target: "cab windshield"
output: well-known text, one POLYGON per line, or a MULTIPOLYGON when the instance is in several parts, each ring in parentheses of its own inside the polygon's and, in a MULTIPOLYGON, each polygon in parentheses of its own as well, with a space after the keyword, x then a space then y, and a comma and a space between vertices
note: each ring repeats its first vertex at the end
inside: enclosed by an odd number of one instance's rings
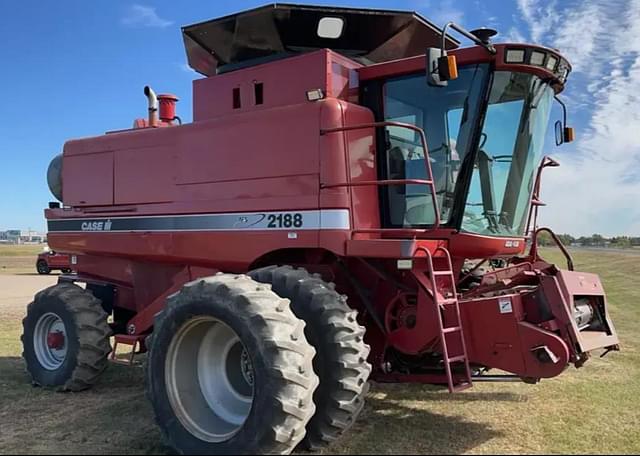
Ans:
POLYGON ((488 235, 519 236, 524 234, 534 182, 534 173, 540 160, 554 93, 553 89, 534 75, 522 73, 496 72, 494 77, 479 147, 475 160, 471 183, 466 203, 461 227, 463 231, 488 235))
MULTIPOLYGON (((460 69, 458 79, 449 82, 447 87, 434 87, 427 85, 424 74, 402 77, 387 81, 384 88, 385 120, 414 124, 425 130, 442 223, 472 233, 501 236, 520 236, 524 234, 532 190, 535 168, 539 163, 554 91, 536 76, 524 73, 496 72, 491 75, 487 65, 476 65, 460 69), (480 125, 483 100, 488 77, 492 75, 485 121, 480 125), (478 132, 482 128, 478 147, 478 132)), ((384 190, 386 206, 383 210, 388 225, 392 227, 417 228, 435 224, 435 214, 428 186, 411 184, 393 186, 384 190)), ((396 127, 387 127, 386 178, 391 179, 427 179, 424 149, 413 131, 396 127)))

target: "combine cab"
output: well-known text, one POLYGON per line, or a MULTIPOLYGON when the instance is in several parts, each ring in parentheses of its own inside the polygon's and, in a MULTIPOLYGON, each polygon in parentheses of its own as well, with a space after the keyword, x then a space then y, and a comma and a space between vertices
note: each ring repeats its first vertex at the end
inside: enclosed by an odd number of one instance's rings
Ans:
MULTIPOLYGON (((58 285, 39 293, 29 308, 24 337, 26 363, 35 383, 75 391, 91 387, 119 348, 128 345, 132 355, 148 351, 147 387, 159 425, 170 444, 181 453, 288 453, 299 445, 315 450, 333 442, 353 424, 362 409, 369 381, 439 384, 456 393, 478 381, 521 380, 532 383, 561 374, 569 365, 582 366, 594 350, 617 350, 618 338, 608 315, 605 293, 597 276, 574 271, 569 255, 566 271, 544 261, 537 252, 537 212, 542 168, 557 164, 541 154, 553 99, 564 89, 571 67, 558 51, 529 44, 492 44, 490 30, 469 32, 452 23, 441 29, 414 13, 275 5, 183 28, 189 65, 204 76, 193 83, 193 123, 181 124, 176 116, 176 97, 144 89, 149 102, 149 118, 136 120, 132 129, 67 142, 49 172, 50 184, 59 201, 46 210, 51 248, 71 253, 77 274, 62 276, 58 285), (473 43, 464 49, 447 31, 454 30, 473 43)), ((559 123, 559 142, 572 139, 572 130, 559 123)))

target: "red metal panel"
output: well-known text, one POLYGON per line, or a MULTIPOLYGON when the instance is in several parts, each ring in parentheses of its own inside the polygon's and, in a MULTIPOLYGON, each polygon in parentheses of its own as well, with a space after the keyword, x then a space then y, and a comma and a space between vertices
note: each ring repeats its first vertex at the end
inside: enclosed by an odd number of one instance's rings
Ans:
POLYGON ((115 151, 114 190, 114 204, 135 204, 143 201, 147 203, 170 202, 174 200, 175 166, 176 159, 175 148, 170 145, 158 145, 157 147, 135 148, 115 151))
POLYGON ((355 240, 350 240, 347 244, 347 255, 353 257, 403 259, 414 258, 416 250, 421 248, 427 249, 434 254, 439 247, 446 247, 446 242, 437 240, 395 239, 359 239, 355 240))
POLYGON ((193 118, 195 122, 247 111, 259 111, 280 106, 294 105, 306 102, 306 91, 313 89, 322 89, 327 94, 327 74, 325 70, 328 58, 328 50, 318 51, 268 63, 203 79, 195 80, 193 84, 193 118), (264 92, 264 104, 256 106, 254 98, 254 86, 255 82, 263 84, 264 92), (233 109, 233 88, 239 88, 241 96, 241 109, 233 109))
POLYGON ((249 112, 212 121, 195 123, 186 132, 182 126, 171 129, 182 133, 176 138, 177 152, 177 184, 181 185, 228 181, 237 181, 270 177, 314 174, 318 173, 318 148, 319 134, 314 134, 318 129, 318 119, 321 105, 304 100, 303 104, 271 109, 267 112, 249 112))
POLYGON ((567 368, 570 358, 570 350, 566 342, 556 335, 539 327, 533 325, 526 322, 521 322, 518 324, 519 336, 521 341, 526 368, 525 373, 513 372, 524 377, 533 378, 552 378, 559 375, 567 368), (536 348, 546 350, 553 354, 555 358, 543 362, 537 355, 536 348))
POLYGON ((231 272, 245 272, 256 259, 269 252, 284 248, 317 248, 319 244, 318 231, 313 230, 297 232, 297 238, 290 239, 286 230, 280 231, 253 231, 249 232, 231 231, 207 232, 117 233, 81 233, 73 234, 51 233, 48 238, 51 245, 66 252, 80 254, 87 252, 94 256, 83 256, 79 261, 79 269, 89 274, 131 283, 133 274, 127 268, 125 263, 109 266, 109 262, 97 255, 108 255, 136 261, 157 262, 209 267, 231 272))
MULTIPOLYGON (((351 191, 353 212, 353 229, 361 229, 380 228, 380 214, 378 192, 377 186, 356 186, 360 183, 377 180, 375 128, 348 131, 344 132, 347 148, 347 157, 349 164, 349 182, 356 185, 351 191)), ((347 103, 344 110, 345 116, 345 125, 356 125, 369 124, 375 121, 373 114, 369 109, 347 103)))
POLYGON ((522 309, 519 295, 509 295, 498 298, 491 298, 466 301, 461 300, 460 304, 469 357, 472 362, 494 367, 514 373, 521 373, 525 371, 525 363, 522 352, 527 348, 522 347, 518 331, 518 324, 522 319, 522 309), (499 300, 509 300, 512 307, 512 312, 501 313, 499 300))
POLYGON ((546 293, 552 293, 563 294, 552 301, 556 318, 563 324, 569 335, 578 345, 583 353, 599 348, 608 347, 619 344, 619 340, 610 317, 604 289, 599 277, 595 274, 581 272, 560 270, 555 278, 543 277, 542 284, 546 293), (602 299, 605 322, 608 330, 602 331, 586 330, 580 331, 573 317, 573 312, 576 297, 584 297, 590 296, 602 299))
POLYGON ((449 249, 453 257, 462 258, 489 258, 499 256, 508 257, 512 257, 523 253, 526 247, 525 238, 502 238, 464 233, 457 233, 450 230, 447 231, 443 229, 439 232, 433 232, 427 237, 436 237, 443 236, 450 239, 449 249))
POLYGON ((176 189, 177 194, 176 198, 181 201, 207 201, 214 207, 216 212, 228 212, 248 209, 255 210, 292 209, 317 208, 319 182, 317 174, 268 177, 242 180, 179 185, 176 189))
POLYGON ((333 97, 352 102, 357 102, 359 95, 359 78, 357 69, 362 67, 362 65, 336 53, 330 51, 328 57, 328 75, 329 79, 328 90, 328 95, 333 97))
MULTIPOLYGON (((268 114, 251 112, 213 121, 203 122, 172 128, 123 132, 66 143, 64 160, 65 204, 75 206, 104 206, 100 210, 105 216, 116 215, 122 211, 143 214, 191 213, 318 208, 319 176, 319 117, 324 103, 306 102, 300 105, 274 109, 268 114), (113 154, 115 153, 115 190, 113 182, 113 154), (132 206, 111 207, 115 191, 115 204, 132 206)), ((85 214, 61 210, 46 211, 49 218, 77 217, 85 214)), ((349 207, 344 201, 341 207, 349 207)))
POLYGON ((65 155, 63 159, 63 180, 64 184, 63 195, 65 204, 72 206, 105 206, 114 204, 113 152, 109 151, 90 155, 69 156, 65 155))
MULTIPOLYGON (((319 194, 319 203, 321 207, 351 207, 351 194, 349 188, 324 188, 329 185, 345 182, 348 178, 349 166, 346 155, 346 144, 344 135, 323 135, 319 137, 320 177, 320 183, 324 189, 319 194)), ((322 108, 318 133, 323 129, 340 127, 344 125, 344 112, 345 104, 335 99, 328 99, 322 102, 322 108)))

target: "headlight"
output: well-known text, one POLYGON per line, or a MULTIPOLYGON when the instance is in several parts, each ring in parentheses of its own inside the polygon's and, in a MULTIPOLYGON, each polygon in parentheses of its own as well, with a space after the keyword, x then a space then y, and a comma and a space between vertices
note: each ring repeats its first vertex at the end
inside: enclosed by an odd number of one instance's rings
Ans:
POLYGON ((526 48, 519 47, 505 50, 505 63, 510 64, 525 64, 543 68, 554 73, 557 78, 563 83, 566 81, 571 70, 569 62, 552 52, 546 52, 537 48, 526 48))
POLYGON ((546 55, 544 52, 537 51, 533 51, 531 55, 530 62, 531 65, 542 66, 544 65, 544 63, 546 55))
POLYGON ((525 59, 525 50, 523 49, 509 49, 506 53, 506 63, 524 63, 525 59))

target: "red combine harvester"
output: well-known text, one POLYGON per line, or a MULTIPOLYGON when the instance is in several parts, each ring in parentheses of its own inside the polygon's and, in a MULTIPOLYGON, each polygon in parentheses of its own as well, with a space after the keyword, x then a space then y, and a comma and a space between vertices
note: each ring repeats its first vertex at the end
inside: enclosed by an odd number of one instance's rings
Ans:
MULTIPOLYGON (((414 13, 284 5, 278 4, 182 28, 189 65, 206 77, 193 82, 193 123, 181 124, 175 113, 176 98, 144 89, 149 101, 149 118, 136 120, 132 129, 69 142, 50 168, 50 186, 59 201, 46 210, 51 248, 71 253, 77 275, 63 276, 58 284, 37 294, 25 321, 23 341, 27 365, 35 383, 78 392, 96 381, 119 346, 131 346, 131 357, 147 350, 147 389, 159 424, 170 445, 182 453, 288 453, 299 444, 315 450, 335 440, 351 426, 362 409, 369 380, 446 385, 452 393, 470 387, 474 381, 521 380, 532 383, 561 374, 569 365, 582 366, 594 350, 617 350, 619 341, 608 315, 604 290, 597 275, 574 271, 569 255, 567 271, 548 263, 538 256, 536 223, 541 169, 558 164, 541 154, 554 97, 564 89, 571 66, 556 50, 528 44, 491 44, 492 30, 467 31, 452 23, 441 29, 414 13), (473 42, 473 47, 462 48, 447 31, 454 30, 473 42)), ((565 120, 556 124, 559 143, 573 139, 565 120)))

